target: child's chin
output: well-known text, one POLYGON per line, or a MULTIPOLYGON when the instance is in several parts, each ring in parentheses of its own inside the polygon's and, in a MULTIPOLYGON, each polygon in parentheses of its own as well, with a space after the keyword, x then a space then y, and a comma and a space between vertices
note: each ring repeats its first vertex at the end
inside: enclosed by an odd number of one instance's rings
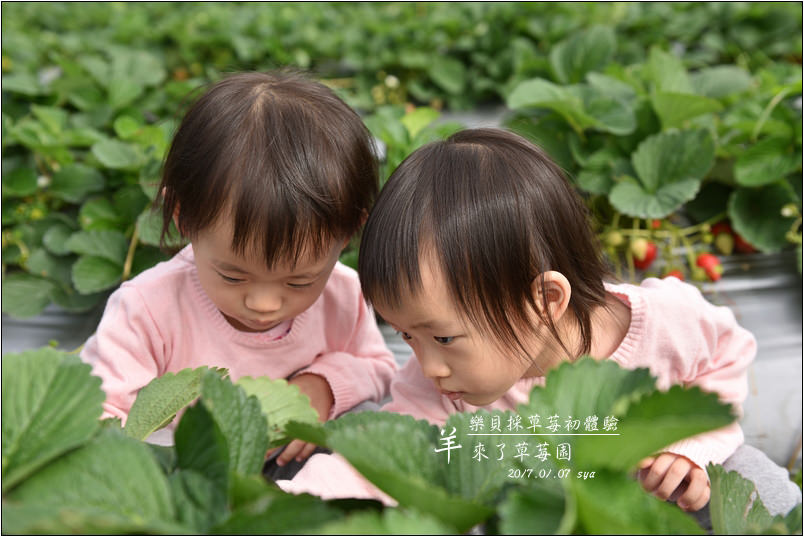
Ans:
POLYGON ((461 398, 464 402, 478 407, 485 406, 490 404, 500 398, 496 397, 486 394, 470 394, 464 393, 461 398))

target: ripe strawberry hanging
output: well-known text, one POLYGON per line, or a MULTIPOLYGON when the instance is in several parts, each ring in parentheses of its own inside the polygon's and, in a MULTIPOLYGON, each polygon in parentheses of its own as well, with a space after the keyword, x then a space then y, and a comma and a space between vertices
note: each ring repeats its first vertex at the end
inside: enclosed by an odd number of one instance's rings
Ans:
POLYGON ((646 270, 656 258, 658 249, 653 242, 643 238, 637 238, 632 241, 630 247, 635 267, 641 270, 646 270))
POLYGON ((696 260, 696 265, 704 270, 708 278, 712 281, 718 281, 721 277, 723 272, 723 268, 718 258, 714 255, 710 253, 700 253, 696 260))
POLYGON ((734 233, 735 250, 739 253, 747 254, 754 253, 758 251, 754 246, 747 242, 738 234, 734 233))
POLYGON ((665 279, 667 277, 675 277, 682 281, 684 280, 684 276, 680 269, 674 269, 669 271, 664 275, 665 279))

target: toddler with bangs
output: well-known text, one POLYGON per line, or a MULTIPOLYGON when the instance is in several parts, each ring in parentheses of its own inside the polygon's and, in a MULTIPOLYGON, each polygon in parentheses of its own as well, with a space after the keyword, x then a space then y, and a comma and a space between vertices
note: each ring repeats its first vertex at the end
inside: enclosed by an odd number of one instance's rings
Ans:
MULTIPOLYGON (((356 272, 338 262, 339 254, 364 222, 378 189, 378 171, 372 140, 358 115, 328 88, 295 72, 234 74, 215 84, 189 108, 177 131, 165 161, 160 188, 164 239, 172 221, 190 244, 172 258, 125 282, 111 295, 96 333, 86 343, 80 356, 102 380, 105 393, 104 416, 125 419, 140 388, 165 373, 203 366, 228 368, 230 378, 267 376, 286 379, 309 397, 321 420, 330 419, 364 402, 384 399, 396 365, 362 296, 356 272)), ((315 447, 295 440, 277 458, 278 465, 306 459, 315 447)))
MULTIPOLYGON (((381 409, 443 425, 450 414, 484 409, 513 410, 528 400, 532 387, 543 384, 547 370, 586 354, 601 360, 611 360, 627 369, 648 368, 662 390, 679 383, 712 392, 738 410, 747 393, 746 372, 756 353, 755 337, 738 325, 731 310, 708 303, 696 287, 672 277, 647 279, 639 285, 607 283, 609 272, 591 227, 585 205, 559 169, 541 150, 517 134, 495 129, 462 130, 445 141, 432 142, 415 151, 397 168, 381 192, 363 231, 358 266, 363 292, 379 314, 402 335, 415 353, 391 384, 392 401, 381 409)), ((706 464, 724 462, 743 442, 742 429, 736 423, 677 442, 641 462, 639 478, 644 488, 660 498, 675 500, 682 509, 695 512, 706 505, 710 494, 706 464)), ((393 500, 364 480, 338 455, 315 455, 292 481, 280 481, 280 487, 291 492, 308 492, 327 498, 351 497, 393 500)))

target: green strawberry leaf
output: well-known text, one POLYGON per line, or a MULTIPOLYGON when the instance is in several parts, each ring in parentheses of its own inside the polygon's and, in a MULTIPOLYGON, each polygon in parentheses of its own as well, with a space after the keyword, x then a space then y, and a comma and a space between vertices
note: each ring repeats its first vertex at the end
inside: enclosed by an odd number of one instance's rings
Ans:
POLYGON ((726 471, 722 465, 708 464, 707 469, 711 486, 711 496, 709 506, 712 527, 715 534, 741 535, 796 534, 801 533, 802 523, 800 503, 786 515, 772 516, 757 495, 756 485, 735 471, 726 471))
POLYGON ((120 231, 104 230, 94 230, 90 231, 79 231, 72 234, 68 239, 65 245, 70 251, 78 254, 99 257, 122 266, 126 258, 129 245, 125 236, 120 231))
POLYGON ((791 154, 789 140, 774 138, 766 138, 750 147, 740 155, 734 165, 734 177, 739 185, 749 187, 763 186, 774 183, 784 178, 791 172, 801 168, 801 154, 791 154))
POLYGON ((257 397, 247 395, 244 389, 232 383, 228 378, 223 379, 213 371, 209 371, 202 377, 201 400, 226 438, 229 451, 229 470, 245 475, 257 474, 261 471, 269 443, 266 419, 262 414, 257 397))
POLYGON ((184 369, 176 373, 167 373, 154 379, 140 390, 129 412, 124 430, 126 435, 139 440, 144 440, 155 431, 169 424, 180 410, 187 406, 200 395, 202 379, 208 370, 207 366, 195 369, 184 369))
POLYGON ((757 188, 740 188, 734 191, 728 202, 728 214, 734 230, 739 234, 749 243, 765 253, 779 252, 789 244, 785 236, 794 221, 794 217, 786 217, 782 215, 782 208, 789 203, 799 203, 790 186, 784 181, 780 181, 773 184, 757 188))
POLYGON ((91 367, 81 362, 78 357, 47 348, 2 356, 2 488, 3 494, 58 457, 88 441, 98 429, 98 419, 102 412, 101 405, 105 398, 99 378, 90 376, 91 367))
POLYGON ((96 256, 85 255, 80 257, 74 264, 72 270, 72 278, 73 284, 78 291, 83 294, 88 294, 106 290, 115 286, 121 281, 123 269, 122 265, 111 261, 105 258, 96 256))
POLYGON ((9 173, 3 172, 2 177, 2 196, 16 196, 21 197, 30 195, 35 193, 38 187, 37 182, 37 176, 34 169, 26 167, 21 167, 15 169, 9 173))
POLYGON ((437 110, 429 107, 419 107, 407 113, 402 117, 401 121, 407 130, 411 140, 415 138, 422 130, 438 118, 440 114, 437 110))
POLYGON ((581 82, 589 71, 601 70, 612 60, 616 47, 616 38, 613 28, 604 26, 594 26, 574 34, 552 47, 550 51, 550 64, 559 82, 565 84, 581 82))
POLYGON ((81 164, 70 164, 62 168, 53 175, 49 190, 57 198, 73 203, 80 203, 89 194, 103 190, 105 184, 105 180, 102 174, 94 168, 81 164))
POLYGON ((706 130, 663 132, 649 137, 641 143, 631 157, 633 166, 639 179, 625 179, 613 187, 609 198, 613 206, 626 215, 641 218, 663 218, 676 210, 684 203, 694 198, 700 187, 703 178, 714 163, 715 152, 714 141, 706 130))
MULTIPOLYGON (((444 467, 437 451, 437 428, 408 416, 386 413, 363 412, 344 416, 335 421, 341 423, 329 433, 327 444, 330 448, 344 456, 361 474, 404 506, 412 507, 460 530, 466 531, 492 514, 491 509, 468 498, 448 493, 445 487, 444 467), (382 442, 377 439, 394 438, 395 442, 382 442)), ((465 485, 463 489, 473 496, 476 492, 465 485)))
POLYGON ((140 146, 112 139, 108 139, 93 144, 91 149, 92 153, 105 167, 113 169, 131 170, 140 168, 145 162, 145 156, 140 146))
POLYGON ((694 90, 697 94, 712 98, 717 99, 733 94, 742 92, 749 89, 752 81, 749 73, 742 68, 735 65, 722 65, 700 69, 691 75, 691 83, 694 90))
POLYGON ((657 92, 652 95, 651 100, 653 107, 661 122, 664 129, 682 127, 687 120, 705 114, 721 111, 723 107, 719 102, 707 97, 682 93, 662 92, 657 92))
POLYGON ((681 59, 671 53, 666 52, 655 46, 650 49, 648 61, 643 67, 648 80, 652 82, 655 91, 660 92, 686 93, 690 94, 693 93, 693 87, 689 77, 681 59))
POLYGON ((73 259, 56 257, 49 253, 43 248, 36 248, 31 254, 27 261, 28 271, 32 274, 56 281, 66 286, 71 286, 71 272, 73 259))
POLYGON ((41 313, 50 302, 50 293, 56 287, 53 283, 44 278, 25 273, 15 273, 4 277, 2 284, 2 312, 20 318, 32 317, 41 313))
POLYGON ((695 520, 674 505, 660 500, 645 492, 635 480, 622 473, 617 474, 598 470, 592 478, 585 479, 573 477, 568 479, 576 504, 578 526, 574 529, 573 533, 583 534, 598 533, 614 535, 623 534, 704 534, 703 530, 695 520))
POLYGON ((75 230, 66 224, 58 222, 52 225, 45 233, 42 240, 44 246, 52 253, 56 255, 63 256, 73 253, 66 243, 75 230))
POLYGON ((266 377, 255 378, 249 377, 240 377, 236 383, 249 395, 257 397, 263 413, 267 419, 268 425, 268 435, 271 447, 285 444, 289 439, 285 434, 283 430, 286 424, 291 421, 314 424, 318 422, 318 413, 311 407, 309 398, 300 392, 298 386, 290 385, 283 379, 272 380, 266 377))
MULTIPOLYGON (((162 227, 162 214, 147 207, 137 218, 137 227, 139 239, 143 244, 155 246, 160 246, 160 242, 162 227)), ((171 223, 166 238, 166 247, 170 248, 175 247, 180 247, 186 242, 184 238, 179 235, 174 223, 171 223)))
POLYGON ((315 533, 331 535, 437 535, 456 534, 457 530, 434 517, 412 509, 403 511, 396 509, 388 509, 380 513, 371 511, 367 512, 358 512, 340 520, 333 521, 316 528, 315 533))
POLYGON ((428 65, 428 74, 434 83, 450 94, 457 95, 461 93, 464 89, 466 77, 466 69, 461 61, 442 54, 432 56, 431 61, 428 65))
MULTIPOLYGON (((42 519, 33 521, 32 526, 25 526, 24 519, 10 524, 18 530, 34 529, 41 524, 67 528, 78 519, 114 527, 127 526, 136 533, 146 533, 147 528, 161 524, 170 524, 174 517, 174 510, 166 478, 146 445, 126 437, 113 429, 105 429, 93 439, 50 464, 18 486, 7 498, 14 505, 32 505, 46 508, 42 519)), ((58 427, 61 434, 69 432, 68 427, 58 427)), ((97 416, 91 418, 97 428, 97 416)), ((8 523, 4 512, 4 526, 8 523)), ((87 412, 81 418, 91 417, 87 412)))

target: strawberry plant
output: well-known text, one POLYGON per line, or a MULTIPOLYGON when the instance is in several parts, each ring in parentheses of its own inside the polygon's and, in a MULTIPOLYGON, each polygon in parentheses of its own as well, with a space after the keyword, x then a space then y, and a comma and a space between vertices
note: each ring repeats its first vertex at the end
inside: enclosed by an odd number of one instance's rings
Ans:
MULTIPOLYGON (((94 308, 121 282, 165 258, 156 246, 157 220, 148 210, 164 153, 188 94, 227 72, 293 66, 308 69, 371 118, 366 121, 386 146, 385 179, 393 165, 435 132, 416 132, 434 112, 416 112, 400 127, 406 105, 462 109, 504 100, 517 113, 510 125, 541 144, 573 177, 602 221, 601 238, 614 229, 626 240, 609 248, 619 270, 631 267, 625 244, 640 236, 655 243, 661 254, 652 267, 681 264, 675 249, 687 242, 699 250, 711 249, 706 226, 728 217, 735 232, 735 248, 774 252, 801 241, 800 158, 801 11, 795 3, 644 4, 440 3, 160 4, 36 4, 20 2, 3 5, 2 214, 3 312, 22 317, 35 315, 52 302, 74 313, 94 308)), ((344 262, 353 262, 355 249, 345 252, 344 262)))
MULTIPOLYGON (((222 370, 203 368, 162 376, 141 390, 124 428, 118 420, 99 420, 104 396, 98 380, 76 356, 46 348, 2 357, 3 466, 2 529, 4 533, 62 534, 67 533, 242 534, 314 533, 455 534, 477 526, 487 533, 704 533, 691 518, 672 504, 658 500, 643 491, 633 475, 634 466, 643 457, 677 439, 722 426, 735 418, 714 394, 678 387, 659 392, 647 370, 625 371, 613 363, 582 359, 549 372, 545 388, 535 387, 529 400, 514 412, 484 411, 451 415, 443 429, 407 416, 378 412, 351 414, 321 425, 298 388, 264 378, 230 381, 222 370), (307 495, 291 496, 260 477, 265 449, 298 437, 325 445, 345 456, 360 472, 399 503, 387 508, 372 500, 322 500, 307 495), (535 415, 600 416, 620 436, 551 434, 538 437, 545 454, 565 445, 568 456, 518 457, 475 459, 473 446, 485 440, 491 449, 495 440, 477 434, 479 421, 512 427, 518 417, 535 415), (173 446, 150 445, 141 441, 179 414, 173 446), (462 446, 446 452, 443 430, 454 430, 453 446, 462 446)), ((784 516, 771 517, 758 499, 751 504, 754 485, 734 473, 712 464, 708 469, 712 484, 711 516, 715 534, 801 532, 801 505, 784 516)))
POLYGON ((801 245, 801 70, 800 65, 780 63, 751 73, 738 65, 688 68, 689 60, 653 46, 644 62, 621 66, 613 62, 618 42, 611 27, 600 26, 570 36, 556 46, 558 50, 572 49, 572 55, 550 54, 550 74, 522 81, 511 88, 506 103, 513 112, 506 125, 542 145, 568 171, 600 223, 599 235, 619 274, 625 264, 634 280, 634 269, 647 269, 653 265, 645 244, 657 246, 664 266, 680 266, 683 254, 693 279, 718 279, 695 269, 698 254, 716 248, 722 252, 740 245, 739 251, 775 252, 801 245), (727 235, 712 226, 728 219, 733 230, 727 235))

